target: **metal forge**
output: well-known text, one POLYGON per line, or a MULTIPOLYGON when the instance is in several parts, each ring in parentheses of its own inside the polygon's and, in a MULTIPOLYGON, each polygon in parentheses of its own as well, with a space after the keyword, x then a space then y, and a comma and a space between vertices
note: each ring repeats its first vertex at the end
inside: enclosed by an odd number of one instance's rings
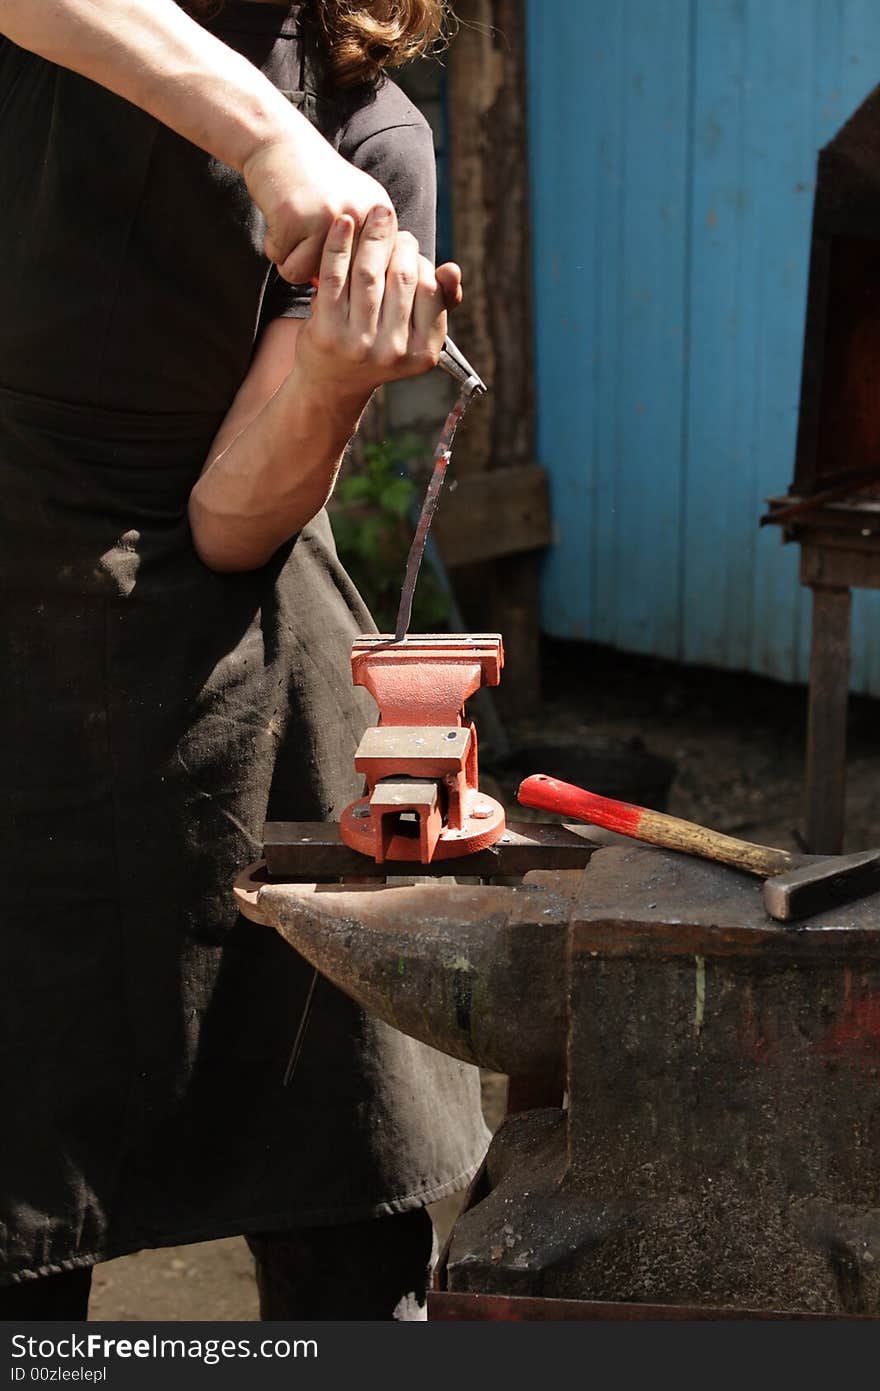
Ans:
MULTIPOLYGON (((244 874, 236 890, 245 914, 276 929, 298 951, 364 1007, 393 1026, 465 1061, 566 1090, 568 1103, 509 1115, 492 1142, 482 1177, 456 1226, 430 1313, 435 1318, 616 1318, 879 1316, 880 1303, 880 894, 791 926, 767 918, 758 882, 729 869, 600 835, 600 847, 573 828, 532 824, 505 828, 493 844, 458 858, 432 859, 389 861, 388 851, 431 843, 433 831, 403 834, 386 824, 386 802, 371 803, 387 767, 368 740, 373 846, 385 859, 369 858, 343 841, 336 826, 267 827, 266 863, 244 874)), ((412 731, 417 725, 384 723, 381 728, 412 731)))

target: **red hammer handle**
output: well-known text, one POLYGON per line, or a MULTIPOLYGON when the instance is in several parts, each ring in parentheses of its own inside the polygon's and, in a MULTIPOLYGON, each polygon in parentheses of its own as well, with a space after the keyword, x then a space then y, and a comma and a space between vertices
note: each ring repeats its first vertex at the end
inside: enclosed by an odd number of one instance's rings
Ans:
POLYGON ((518 798, 521 804, 541 810, 575 818, 659 847, 696 855, 765 877, 775 875, 791 867, 794 858, 788 852, 743 841, 663 813, 607 798, 543 774, 528 777, 519 787, 518 798))

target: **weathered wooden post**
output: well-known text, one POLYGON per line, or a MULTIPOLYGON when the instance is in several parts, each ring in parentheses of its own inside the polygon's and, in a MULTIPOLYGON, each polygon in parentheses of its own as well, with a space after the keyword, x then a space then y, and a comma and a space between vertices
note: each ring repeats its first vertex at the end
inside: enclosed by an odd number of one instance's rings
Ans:
POLYGON ((525 26, 523 0, 461 0, 455 7, 461 26, 448 56, 450 159, 454 254, 465 272, 466 299, 455 320, 454 333, 492 390, 466 422, 456 449, 456 473, 460 482, 453 502, 438 519, 438 536, 444 559, 451 566, 492 560, 491 611, 486 620, 504 634, 509 670, 502 699, 507 714, 519 715, 534 707, 539 697, 538 549, 551 540, 545 474, 535 464, 525 74, 525 26))

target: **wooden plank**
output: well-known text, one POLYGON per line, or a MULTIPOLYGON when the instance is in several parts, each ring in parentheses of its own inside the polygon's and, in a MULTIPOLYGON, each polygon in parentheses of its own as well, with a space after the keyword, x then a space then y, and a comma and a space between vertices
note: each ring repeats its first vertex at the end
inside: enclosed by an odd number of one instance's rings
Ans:
POLYGON ((613 561, 614 531, 609 523, 616 497, 615 399, 619 326, 616 268, 620 241, 620 205, 624 174, 620 138, 619 59, 623 7, 586 0, 565 4, 527 0, 529 149, 532 195, 532 229, 537 403, 537 455, 549 471, 556 542, 543 561, 543 627, 550 635, 609 640, 615 607, 595 603, 595 576, 613 561))
MULTIPOLYGON (((530 214, 529 183, 524 152, 527 145, 524 0, 459 0, 455 14, 461 26, 449 57, 450 146, 455 258, 462 264, 467 291, 456 321, 456 337, 491 388, 488 396, 466 420, 456 447, 456 477, 527 466, 534 456, 530 214)), ((518 502, 515 494, 488 508, 468 507, 465 495, 442 512, 438 536, 447 564, 462 566, 538 549, 551 539, 545 492, 518 502)), ((489 600, 491 616, 509 639, 506 690, 514 692, 520 714, 532 711, 539 693, 539 597, 537 560, 520 561, 511 586, 509 564, 497 565, 487 583, 478 570, 470 587, 470 600, 489 600)), ((532 487, 546 489, 533 478, 532 487)))
POLYGON ((552 635, 594 639, 637 650, 679 655, 682 381, 684 357, 682 306, 687 250, 687 153, 690 7, 671 0, 629 0, 612 6, 593 0, 562 6, 534 0, 529 4, 531 53, 535 59, 529 92, 533 189, 540 459, 550 470, 556 543, 543 568, 543 623, 552 635))
POLYGON ((813 129, 813 95, 808 79, 815 58, 811 11, 798 0, 748 0, 743 18, 748 38, 745 86, 744 158, 747 195, 753 208, 749 242, 740 249, 751 261, 748 289, 751 307, 751 329, 741 343, 742 367, 751 383, 747 420, 752 458, 752 520, 743 544, 755 545, 753 566, 743 582, 751 611, 745 663, 750 669, 785 680, 803 678, 806 673, 803 634, 807 606, 797 583, 796 556, 765 535, 754 540, 763 496, 791 478, 795 447, 816 144, 813 129))
POLYGON ((743 6, 723 3, 694 6, 690 246, 687 288, 687 365, 685 411, 684 529, 680 559, 684 578, 682 652, 684 659, 719 666, 747 667, 754 620, 752 584, 758 535, 755 523, 756 459, 753 441, 760 386, 750 347, 759 338, 761 310, 758 283, 765 253, 762 202, 752 194, 753 157, 765 159, 772 132, 757 125, 750 112, 752 98, 748 82, 752 54, 743 6))
MULTIPOLYGON (((454 337, 491 389, 496 375, 495 347, 490 330, 490 313, 485 264, 488 244, 485 184, 486 116, 496 93, 499 75, 492 58, 492 0, 462 0, 456 13, 461 26, 448 56, 449 167, 452 216, 453 254, 463 270, 467 292, 455 320, 454 337)), ((484 408, 472 411, 463 425, 456 442, 455 465, 458 478, 486 469, 492 450, 492 409, 487 400, 484 408)))
MULTIPOLYGON (((524 0, 493 0, 495 31, 495 62, 499 83, 486 126, 488 145, 485 165, 486 205, 489 216, 485 269, 497 366, 492 401, 494 411, 490 468, 495 475, 501 466, 529 465, 534 457, 534 411, 533 330, 530 277, 531 257, 530 189, 523 153, 527 144, 526 113, 526 49, 524 0)), ((491 621, 506 635, 507 674, 499 693, 499 708, 510 717, 520 718, 536 712, 540 699, 539 600, 539 559, 535 547, 548 545, 551 535, 546 475, 533 482, 540 494, 520 507, 512 493, 496 513, 489 513, 483 536, 484 551, 494 529, 506 537, 505 555, 494 564, 490 603, 491 621), (531 521, 514 548, 518 519, 531 521)))
POLYGON ((434 532, 445 566, 452 567, 538 549, 551 543, 552 532, 546 471, 535 464, 464 476, 447 494, 434 522, 434 532))
POLYGON ((880 550, 876 547, 862 549, 853 545, 851 538, 831 535, 803 545, 801 555, 801 580, 804 585, 820 585, 833 588, 880 588, 880 550))
POLYGON ((690 7, 669 0, 630 0, 611 6, 592 0, 566 6, 529 3, 531 75, 529 96, 535 256, 539 457, 550 469, 556 543, 543 568, 543 619, 546 630, 558 636, 588 638, 677 656, 680 605, 679 533, 681 517, 681 386, 684 356, 681 309, 687 250, 687 155, 690 7))
POLYGON ((526 462, 533 454, 533 389, 530 275, 531 254, 528 177, 523 156, 526 143, 524 86, 525 74, 523 0, 457 0, 455 11, 460 26, 448 58, 453 251, 464 272, 465 298, 455 317, 454 337, 490 387, 489 395, 464 423, 456 447, 456 468, 459 475, 526 462))
POLYGON ((615 643, 629 650, 673 657, 680 656, 683 420, 685 288, 687 280, 690 158, 691 26, 693 8, 673 0, 625 0, 622 79, 619 89, 622 173, 619 253, 607 269, 618 277, 618 311, 621 317, 616 389, 611 405, 616 409, 618 506, 603 522, 615 529, 614 565, 597 574, 596 602, 617 604, 615 643))
POLYGON ((847 714, 849 681, 851 605, 849 589, 813 586, 813 613, 805 795, 805 825, 807 850, 817 854, 838 854, 842 850, 845 808, 847 714))

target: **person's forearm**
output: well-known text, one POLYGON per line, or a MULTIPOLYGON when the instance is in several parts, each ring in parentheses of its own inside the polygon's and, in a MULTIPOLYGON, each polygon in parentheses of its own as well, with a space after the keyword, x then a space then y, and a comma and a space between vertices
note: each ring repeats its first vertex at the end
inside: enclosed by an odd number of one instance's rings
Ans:
POLYGON ((251 63, 198 25, 172 0, 0 0, 0 31, 18 45, 77 72, 125 98, 240 172, 254 151, 277 138, 289 138, 292 128, 307 142, 317 137, 308 123, 251 63))
POLYGON ((343 398, 304 387, 295 369, 251 423, 207 465, 189 499, 189 516, 195 549, 206 566, 217 571, 242 571, 254 569, 266 563, 282 543, 302 529, 324 505, 331 494, 345 448, 355 431, 369 394, 343 398))

